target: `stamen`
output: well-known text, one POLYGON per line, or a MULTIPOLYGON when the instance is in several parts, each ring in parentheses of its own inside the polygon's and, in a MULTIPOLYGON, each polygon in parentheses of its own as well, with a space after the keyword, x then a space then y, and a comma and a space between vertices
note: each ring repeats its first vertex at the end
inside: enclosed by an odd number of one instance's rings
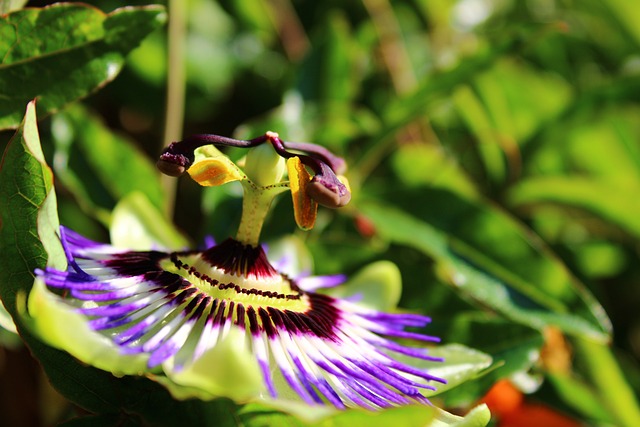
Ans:
POLYGON ((172 143, 163 151, 157 164, 158 168, 164 173, 171 176, 180 176, 193 164, 195 157, 194 150, 205 145, 228 146, 243 148, 255 147, 265 142, 269 141, 277 153, 284 158, 299 157, 303 163, 314 171, 314 175, 310 189, 310 196, 320 204, 330 208, 336 208, 344 206, 350 201, 351 195, 346 186, 337 178, 336 173, 344 173, 346 166, 344 160, 332 154, 329 150, 311 143, 297 143, 283 142, 275 132, 268 132, 264 135, 250 140, 240 140, 209 134, 194 135, 182 141, 172 143), (286 149, 298 151, 299 155, 286 149))
POLYGON ((267 134, 271 143, 278 154, 287 159, 295 156, 300 158, 301 162, 310 167, 315 173, 311 183, 313 188, 309 188, 309 195, 320 204, 326 207, 335 208, 345 206, 350 200, 351 196, 349 191, 343 183, 338 179, 330 166, 317 157, 305 155, 299 155, 287 151, 283 142, 275 135, 267 134))
POLYGON ((310 143, 299 143, 282 141, 283 146, 287 149, 297 151, 302 154, 306 154, 329 165, 329 166, 336 174, 341 175, 345 173, 347 168, 346 163, 343 159, 333 154, 326 148, 316 144, 310 143))
POLYGON ((177 142, 173 142, 163 151, 157 164, 158 169, 163 173, 167 175, 176 177, 182 175, 193 164, 195 157, 194 151, 198 148, 206 145, 229 146, 244 148, 254 147, 261 144, 267 140, 266 135, 250 140, 239 140, 211 134, 199 134, 188 137, 181 141, 177 142))

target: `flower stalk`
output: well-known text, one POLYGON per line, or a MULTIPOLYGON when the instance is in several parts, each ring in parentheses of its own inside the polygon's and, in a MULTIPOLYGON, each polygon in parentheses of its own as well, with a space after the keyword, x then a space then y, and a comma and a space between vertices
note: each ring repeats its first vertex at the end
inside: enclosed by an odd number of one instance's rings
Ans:
POLYGON ((259 245, 259 237, 266 217, 270 207, 275 197, 289 188, 285 185, 273 185, 265 187, 258 187, 251 183, 243 183, 244 192, 241 221, 235 239, 244 244, 253 246, 255 247, 259 245))

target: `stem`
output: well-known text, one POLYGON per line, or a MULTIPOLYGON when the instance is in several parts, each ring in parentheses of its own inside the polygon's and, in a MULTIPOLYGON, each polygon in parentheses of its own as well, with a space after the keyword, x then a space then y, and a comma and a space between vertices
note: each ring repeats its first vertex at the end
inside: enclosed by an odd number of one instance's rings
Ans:
POLYGON ((243 200, 242 215, 236 238, 236 240, 246 245, 250 245, 256 248, 259 244, 259 238, 263 224, 272 202, 276 195, 288 189, 288 186, 284 184, 265 187, 258 187, 251 183, 243 182, 244 195, 243 200))
POLYGON ((640 416, 640 409, 635 396, 613 354, 608 345, 591 341, 582 338, 575 340, 576 347, 588 367, 588 373, 600 397, 620 426, 629 427, 636 426, 640 416))
MULTIPOLYGON (((168 52, 167 83, 167 97, 163 147, 174 141, 181 140, 184 121, 185 89, 186 82, 185 77, 185 38, 186 34, 187 0, 169 0, 168 52)), ((177 179, 162 174, 162 185, 165 192, 165 201, 164 212, 167 218, 171 218, 173 214, 177 185, 177 179)))
POLYGON ((367 10, 378 36, 383 60, 389 72, 394 89, 397 94, 405 94, 414 89, 417 84, 417 80, 412 68, 410 56, 403 42, 402 32, 394 10, 389 0, 364 0, 363 4, 367 10))

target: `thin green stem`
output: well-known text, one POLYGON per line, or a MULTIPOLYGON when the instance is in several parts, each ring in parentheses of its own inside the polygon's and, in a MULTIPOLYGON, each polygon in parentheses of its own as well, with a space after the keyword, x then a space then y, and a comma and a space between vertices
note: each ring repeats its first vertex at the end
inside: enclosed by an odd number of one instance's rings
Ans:
MULTIPOLYGON (((169 0, 168 52, 166 113, 163 143, 163 147, 174 141, 181 140, 184 121, 185 89, 186 84, 185 69, 185 40, 186 36, 187 0, 169 0)), ((165 200, 164 213, 168 218, 172 217, 175 203, 175 196, 177 185, 177 179, 162 174, 162 183, 165 193, 165 200)))
POLYGON ((575 339, 576 347, 582 359, 587 364, 588 374, 600 397, 620 426, 627 427, 635 427, 640 419, 640 409, 638 402, 617 361, 608 345, 583 339, 575 339))
POLYGON ((284 184, 267 186, 268 187, 258 187, 251 183, 243 182, 244 193, 242 215, 236 238, 240 242, 246 245, 259 246, 259 239, 263 224, 270 207, 275 196, 288 189, 288 185, 284 184))

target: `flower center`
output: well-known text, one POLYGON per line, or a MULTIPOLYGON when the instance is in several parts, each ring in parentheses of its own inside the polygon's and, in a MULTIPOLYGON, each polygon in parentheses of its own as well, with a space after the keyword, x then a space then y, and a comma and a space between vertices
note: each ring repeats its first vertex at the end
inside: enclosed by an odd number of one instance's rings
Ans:
POLYGON ((309 308, 308 297, 286 276, 278 273, 270 264, 262 248, 243 244, 233 239, 229 239, 203 252, 193 253, 184 253, 174 252, 169 257, 160 261, 160 266, 163 270, 181 276, 205 294, 218 299, 231 300, 256 307, 271 307, 305 313, 309 308))

